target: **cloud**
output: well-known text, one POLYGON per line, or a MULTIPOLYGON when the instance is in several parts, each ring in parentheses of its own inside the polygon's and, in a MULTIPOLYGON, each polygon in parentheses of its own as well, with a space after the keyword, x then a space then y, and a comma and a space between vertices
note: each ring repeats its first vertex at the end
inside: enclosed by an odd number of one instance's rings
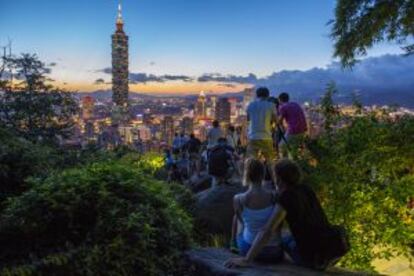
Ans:
POLYGON ((216 85, 220 87, 232 88, 236 88, 237 86, 236 84, 226 83, 220 83, 216 85))
POLYGON ((223 75, 219 73, 207 73, 197 78, 197 81, 202 82, 231 82, 235 83, 248 84, 255 83, 259 80, 255 74, 251 73, 246 76, 227 75, 223 75))
MULTIPOLYGON (((140 73, 130 73, 129 76, 130 83, 133 84, 152 82, 156 82, 161 83, 169 81, 177 81, 190 82, 194 81, 194 78, 184 75, 171 75, 167 74, 163 75, 156 75, 152 74, 142 73, 138 72, 140 73)), ((109 67, 101 69, 94 71, 98 73, 112 74, 112 69, 109 67)))
POLYGON ((193 81, 193 78, 188 76, 182 75, 162 75, 158 76, 153 74, 139 73, 130 73, 129 76, 130 81, 134 84, 138 83, 157 82, 161 83, 169 81, 180 81, 189 82, 193 81))
POLYGON ((251 83, 257 86, 262 85, 267 86, 276 94, 282 91, 286 91, 292 94, 296 98, 306 100, 314 100, 319 99, 328 83, 332 81, 336 83, 339 92, 337 98, 341 99, 345 102, 349 101, 351 93, 357 91, 359 92, 364 103, 370 103, 387 104, 394 103, 414 105, 414 56, 390 55, 385 55, 378 57, 373 57, 362 60, 351 69, 343 69, 339 63, 334 62, 323 68, 314 68, 302 71, 284 71, 276 72, 266 77, 258 79, 257 82, 251 83))
POLYGON ((96 85, 100 85, 105 84, 105 80, 101 78, 97 79, 96 79, 94 83, 96 85))
POLYGON ((140 73, 130 73, 129 75, 129 79, 132 84, 142 83, 151 82, 163 82, 163 80, 159 77, 152 74, 140 73))
POLYGON ((190 82, 194 80, 193 78, 188 76, 182 75, 164 75, 160 77, 162 78, 166 81, 179 81, 190 82))
MULTIPOLYGON (((275 95, 283 91, 289 92, 294 98, 302 100, 318 100, 324 91, 327 84, 332 81, 336 82, 339 92, 337 97, 350 98, 351 93, 357 91, 361 94, 361 98, 365 103, 376 102, 380 102, 385 103, 391 101, 402 104, 408 103, 414 107, 414 55, 410 56, 398 55, 383 55, 383 56, 367 58, 362 60, 355 65, 352 69, 343 69, 339 63, 333 62, 325 67, 317 67, 306 70, 285 70, 273 73, 267 76, 259 77, 252 73, 245 75, 240 75, 213 73, 205 73, 195 78, 184 75, 157 75, 142 73, 131 73, 130 76, 131 83, 137 83, 179 81, 217 82, 220 86, 232 88, 237 84, 250 84, 256 86, 268 86, 275 95)), ((111 75, 111 68, 105 68, 97 71, 111 75)))
POLYGON ((99 73, 112 74, 112 68, 110 67, 105 67, 107 68, 99 69, 94 71, 95 73, 99 73))

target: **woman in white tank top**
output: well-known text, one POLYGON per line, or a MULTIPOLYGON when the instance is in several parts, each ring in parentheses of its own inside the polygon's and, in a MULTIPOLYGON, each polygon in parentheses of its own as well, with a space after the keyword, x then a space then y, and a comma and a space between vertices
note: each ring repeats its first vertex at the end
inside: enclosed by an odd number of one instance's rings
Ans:
MULTIPOLYGON (((234 206, 235 216, 233 221, 232 238, 232 247, 237 249, 239 254, 243 256, 247 254, 257 235, 265 226, 273 212, 275 201, 275 195, 270 191, 262 186, 265 173, 265 167, 262 162, 254 159, 247 159, 245 165, 244 184, 249 186, 248 192, 236 195, 233 202, 234 206)), ((272 262, 280 261, 283 257, 281 246, 280 229, 274 232, 274 235, 258 255, 256 259, 261 261, 272 262)))

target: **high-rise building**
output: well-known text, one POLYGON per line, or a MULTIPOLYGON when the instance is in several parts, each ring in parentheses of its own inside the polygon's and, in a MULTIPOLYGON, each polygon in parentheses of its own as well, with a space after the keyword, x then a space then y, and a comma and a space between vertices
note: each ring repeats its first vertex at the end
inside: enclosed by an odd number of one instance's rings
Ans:
POLYGON ((90 96, 86 96, 82 98, 82 119, 85 120, 89 120, 93 118, 94 112, 94 107, 95 103, 94 99, 90 96))
POLYGON ((172 116, 165 116, 163 121, 162 122, 162 139, 170 145, 172 144, 172 141, 174 137, 174 120, 172 116))
POLYGON ((253 88, 246 88, 243 93, 243 108, 246 113, 247 108, 251 101, 252 102, 255 98, 255 89, 253 88))
POLYGON ((215 95, 211 96, 210 100, 211 102, 211 109, 212 109, 211 111, 213 115, 212 117, 214 117, 215 112, 216 110, 217 100, 217 96, 213 96, 215 95))
POLYGON ((207 114, 206 109, 206 96, 204 92, 205 91, 201 91, 199 96, 197 100, 195 111, 196 111, 196 115, 197 119, 205 118, 207 114))
POLYGON ((186 133, 187 134, 191 134, 193 132, 194 126, 193 122, 193 118, 189 117, 184 117, 181 122, 181 128, 182 132, 186 133))
POLYGON ((224 124, 230 124, 231 114, 231 105, 228 98, 223 97, 222 99, 221 97, 217 103, 215 115, 215 119, 224 124))
POLYGON ((128 104, 128 97, 129 89, 128 80, 129 76, 128 45, 128 37, 125 33, 123 29, 124 24, 122 16, 122 8, 120 3, 118 9, 118 14, 116 22, 116 30, 112 37, 112 89, 113 93, 112 97, 114 105, 125 108, 128 104))

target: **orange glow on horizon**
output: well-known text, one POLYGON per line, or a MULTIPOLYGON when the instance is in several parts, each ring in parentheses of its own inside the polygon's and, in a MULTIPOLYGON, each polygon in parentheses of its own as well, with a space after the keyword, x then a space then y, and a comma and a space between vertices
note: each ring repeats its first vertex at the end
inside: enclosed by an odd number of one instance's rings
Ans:
MULTIPOLYGON (((129 84, 130 93, 140 93, 163 94, 198 94, 201 90, 211 93, 218 93, 216 94, 231 92, 239 92, 251 86, 247 84, 231 84, 231 86, 227 86, 220 83, 212 82, 201 83, 199 82, 167 82, 163 83, 129 84)), ((84 82, 74 83, 68 83, 57 81, 52 85, 72 91, 85 92, 91 92, 99 90, 111 90, 111 84, 97 84, 99 85, 84 82)))

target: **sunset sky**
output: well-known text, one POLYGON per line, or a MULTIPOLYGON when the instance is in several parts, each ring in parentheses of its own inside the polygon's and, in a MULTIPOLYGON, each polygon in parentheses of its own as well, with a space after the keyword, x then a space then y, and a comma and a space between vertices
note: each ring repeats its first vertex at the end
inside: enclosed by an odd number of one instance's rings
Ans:
MULTIPOLYGON (((248 73, 262 78, 283 70, 308 70, 314 67, 324 67, 333 62, 332 55, 332 42, 329 37, 328 20, 333 19, 335 0, 149 0, 122 0, 126 34, 130 37, 130 71, 136 82, 129 87, 131 91, 151 93, 197 93, 201 90, 216 92, 226 92, 239 91, 250 84, 246 81, 234 81, 219 76, 242 77, 248 79, 248 73)), ((111 75, 107 71, 111 64, 111 35, 114 31, 117 5, 117 0, 0 0, 0 46, 6 45, 9 38, 13 41, 13 53, 29 52, 38 54, 41 59, 52 66, 52 77, 59 86, 81 91, 91 91, 110 88, 111 75)), ((371 50, 368 56, 378 56, 402 53, 398 46, 383 44, 371 50)))

